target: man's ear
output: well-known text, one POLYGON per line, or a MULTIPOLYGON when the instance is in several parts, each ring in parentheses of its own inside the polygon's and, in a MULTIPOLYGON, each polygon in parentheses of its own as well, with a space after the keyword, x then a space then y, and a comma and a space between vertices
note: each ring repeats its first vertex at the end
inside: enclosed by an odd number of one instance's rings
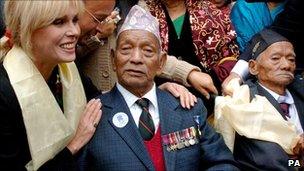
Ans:
POLYGON ((250 61, 249 59, 248 65, 250 74, 255 75, 253 76, 257 76, 259 72, 258 69, 258 64, 256 60, 251 59, 250 61))
POLYGON ((115 61, 116 60, 115 57, 115 50, 113 49, 111 49, 110 56, 113 70, 114 71, 116 72, 116 68, 115 61))
POLYGON ((163 69, 165 66, 167 59, 167 54, 165 52, 161 52, 159 58, 159 67, 157 73, 157 75, 160 75, 162 73, 163 69))

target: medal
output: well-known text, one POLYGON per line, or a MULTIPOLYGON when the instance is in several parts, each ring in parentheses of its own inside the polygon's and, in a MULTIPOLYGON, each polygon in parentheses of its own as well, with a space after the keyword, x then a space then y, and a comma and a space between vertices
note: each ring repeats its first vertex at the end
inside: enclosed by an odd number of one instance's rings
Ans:
POLYGON ((197 128, 197 130, 200 138, 201 134, 200 127, 202 123, 202 119, 200 115, 196 115, 192 117, 194 118, 193 119, 196 124, 197 128))
POLYGON ((163 143, 164 145, 168 145, 169 144, 169 140, 168 135, 163 135, 162 137, 163 143))
POLYGON ((175 133, 171 133, 173 141, 173 150, 176 150, 178 148, 178 144, 177 137, 176 138, 175 133))
POLYGON ((162 138, 163 144, 167 146, 166 149, 168 151, 174 151, 178 149, 182 149, 190 146, 199 143, 199 139, 197 137, 197 133, 198 133, 194 125, 191 127, 187 128, 180 131, 173 132, 166 135, 163 135, 162 138))
POLYGON ((164 135, 162 136, 163 144, 166 145, 167 152, 168 150, 170 152, 171 151, 170 144, 169 135, 164 135))
POLYGON ((192 128, 194 127, 189 128, 187 129, 189 133, 190 137, 189 135, 190 140, 189 138, 189 143, 190 145, 194 145, 195 143, 194 137, 195 138, 192 134, 192 128))
POLYGON ((174 137, 173 133, 170 133, 169 135, 170 149, 174 151, 176 148, 174 137))
POLYGON ((189 147, 190 145, 189 140, 185 140, 184 144, 185 144, 186 147, 189 147))
POLYGON ((189 141, 190 137, 188 130, 188 128, 183 130, 185 138, 185 141, 184 139, 185 142, 184 141, 186 148, 187 147, 191 146, 190 145, 189 141))
POLYGON ((190 146, 191 145, 194 145, 195 143, 195 141, 192 137, 189 141, 190 146))
POLYGON ((186 143, 185 138, 186 140, 185 135, 185 129, 179 132, 179 134, 181 143, 184 149, 185 145, 186 147, 185 141, 186 143))
POLYGON ((196 129, 193 127, 191 127, 191 134, 196 145, 198 142, 199 142, 197 136, 196 137, 197 134, 196 129))
POLYGON ((179 133, 181 132, 175 132, 175 136, 178 141, 177 142, 177 148, 180 149, 181 149, 185 147, 181 139, 179 133))

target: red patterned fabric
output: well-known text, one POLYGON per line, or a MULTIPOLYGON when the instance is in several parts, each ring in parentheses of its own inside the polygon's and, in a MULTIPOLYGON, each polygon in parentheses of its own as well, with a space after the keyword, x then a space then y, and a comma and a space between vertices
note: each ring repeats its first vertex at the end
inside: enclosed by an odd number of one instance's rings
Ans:
POLYGON ((221 83, 229 76, 230 72, 233 68, 236 63, 236 61, 228 60, 222 63, 217 65, 212 68, 213 70, 216 74, 218 78, 221 83))
MULTIPOLYGON (((208 71, 209 71, 221 60, 226 57, 233 57, 237 58, 239 54, 239 49, 236 43, 236 33, 233 27, 227 11, 222 11, 209 1, 197 0, 185 0, 186 7, 190 15, 190 20, 192 32, 192 36, 193 42, 195 49, 195 53, 202 66, 208 71)), ((163 50, 167 52, 168 50, 168 28, 165 16, 164 8, 163 10, 160 0, 146 0, 146 3, 149 8, 152 15, 159 19, 160 27, 160 32, 163 50)))
POLYGON ((154 165, 156 171, 165 171, 165 164, 164 160, 162 144, 161 139, 160 127, 159 127, 156 134, 154 136, 150 141, 144 141, 146 147, 148 151, 154 165))
POLYGON ((8 39, 8 45, 10 49, 13 47, 13 39, 12 41, 13 37, 11 30, 7 29, 6 30, 5 35, 8 39))

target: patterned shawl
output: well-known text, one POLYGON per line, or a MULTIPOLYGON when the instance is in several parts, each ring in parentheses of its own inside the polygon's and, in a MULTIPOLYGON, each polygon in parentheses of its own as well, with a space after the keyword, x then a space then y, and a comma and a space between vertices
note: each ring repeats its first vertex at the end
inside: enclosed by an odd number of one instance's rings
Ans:
MULTIPOLYGON (((210 1, 196 0, 185 0, 186 7, 189 13, 192 32, 192 36, 193 42, 195 49, 195 53, 202 66, 208 71, 219 62, 224 58, 228 57, 232 57, 237 58, 239 54, 239 50, 236 41, 236 34, 229 17, 229 13, 226 13, 220 10, 214 5, 210 1)), ((164 10, 162 7, 160 0, 146 0, 146 3, 152 15, 156 17, 159 21, 161 39, 162 43, 162 47, 164 51, 168 51, 168 24, 167 24, 164 10)))

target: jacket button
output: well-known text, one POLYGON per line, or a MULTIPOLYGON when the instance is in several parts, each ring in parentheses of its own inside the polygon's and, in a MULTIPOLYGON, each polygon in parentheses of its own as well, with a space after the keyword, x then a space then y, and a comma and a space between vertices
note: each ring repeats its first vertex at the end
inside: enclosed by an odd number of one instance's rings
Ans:
POLYGON ((102 75, 104 78, 108 78, 109 77, 109 73, 106 71, 104 71, 103 70, 102 75))

